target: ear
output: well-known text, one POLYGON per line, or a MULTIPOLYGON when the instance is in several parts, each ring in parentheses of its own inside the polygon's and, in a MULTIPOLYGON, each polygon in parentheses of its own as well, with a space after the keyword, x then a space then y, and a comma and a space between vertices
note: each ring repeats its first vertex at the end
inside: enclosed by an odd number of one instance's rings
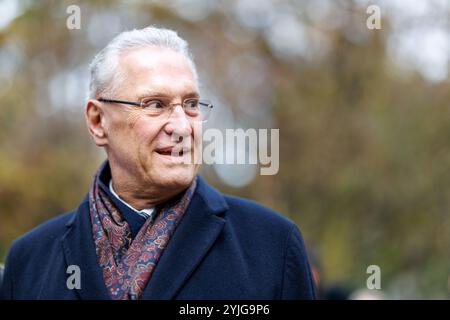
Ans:
POLYGON ((100 102, 93 99, 89 99, 86 105, 85 112, 85 117, 87 125, 89 132, 93 139, 96 145, 102 147, 108 145, 107 132, 105 126, 105 115, 102 109, 102 106, 100 102))

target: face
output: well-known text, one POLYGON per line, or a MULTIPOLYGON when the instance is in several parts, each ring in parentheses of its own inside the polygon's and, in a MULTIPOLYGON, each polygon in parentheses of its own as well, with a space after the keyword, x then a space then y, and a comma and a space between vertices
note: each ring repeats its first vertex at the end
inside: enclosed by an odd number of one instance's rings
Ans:
POLYGON ((186 114, 180 104, 184 99, 199 95, 198 87, 192 70, 186 58, 182 55, 170 49, 154 47, 131 50, 120 57, 119 64, 125 76, 113 97, 105 97, 116 100, 139 101, 143 98, 161 97, 175 105, 169 116, 161 118, 150 114, 140 107, 130 106, 122 104, 112 104, 96 102, 102 114, 101 126, 104 130, 105 137, 98 145, 103 144, 107 151, 112 170, 127 176, 130 183, 138 184, 143 189, 153 188, 170 189, 177 189, 187 187, 193 181, 199 166, 189 159, 197 152, 199 137, 201 137, 201 122, 195 121, 186 114), (181 156, 176 151, 182 150, 181 156))

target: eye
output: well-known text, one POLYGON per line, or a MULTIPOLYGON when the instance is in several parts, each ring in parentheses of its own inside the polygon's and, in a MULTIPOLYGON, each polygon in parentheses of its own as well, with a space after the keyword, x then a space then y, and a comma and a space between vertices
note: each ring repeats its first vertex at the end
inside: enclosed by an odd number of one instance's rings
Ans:
POLYGON ((198 100, 194 99, 186 99, 184 103, 184 107, 187 109, 194 110, 198 108, 198 100))
POLYGON ((161 100, 153 99, 143 99, 141 103, 141 106, 146 109, 161 109, 165 107, 165 105, 161 100))

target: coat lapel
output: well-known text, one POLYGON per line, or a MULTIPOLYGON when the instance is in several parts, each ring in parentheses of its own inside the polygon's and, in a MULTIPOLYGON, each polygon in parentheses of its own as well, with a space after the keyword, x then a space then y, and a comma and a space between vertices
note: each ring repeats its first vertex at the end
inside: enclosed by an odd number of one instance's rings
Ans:
POLYGON ((223 228, 225 223, 225 219, 217 215, 228 209, 225 201, 223 197, 218 191, 211 187, 198 175, 198 184, 196 190, 189 206, 163 253, 143 294, 143 299, 173 299, 214 243, 223 228))
MULTIPOLYGON (((143 299, 173 299, 214 243, 224 226, 226 220, 218 215, 228 209, 225 199, 219 192, 207 184, 199 175, 196 190, 189 206, 163 253, 143 294, 143 299)), ((67 266, 76 265, 80 267, 81 273, 81 290, 76 290, 81 299, 111 299, 104 283, 102 271, 98 264, 92 233, 87 196, 81 204, 73 218, 67 224, 67 231, 63 237, 62 244, 67 266)))
POLYGON ((80 267, 81 275, 81 289, 76 291, 81 299, 101 299, 99 300, 111 299, 104 283, 102 271, 98 264, 94 241, 92 235, 91 225, 88 200, 86 196, 72 219, 67 224, 68 229, 62 240, 63 249, 67 265, 76 265, 80 267))

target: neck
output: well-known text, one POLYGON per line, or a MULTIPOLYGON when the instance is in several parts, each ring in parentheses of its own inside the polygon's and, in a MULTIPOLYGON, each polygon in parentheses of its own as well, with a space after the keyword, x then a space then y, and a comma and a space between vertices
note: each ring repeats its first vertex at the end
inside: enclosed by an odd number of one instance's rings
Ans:
POLYGON ((114 178, 112 182, 114 191, 116 192, 119 197, 135 209, 140 210, 146 209, 154 207, 159 204, 163 203, 179 194, 182 190, 179 191, 165 192, 162 195, 161 192, 152 192, 147 189, 146 188, 145 192, 136 188, 130 188, 125 185, 117 184, 114 178))
POLYGON ((150 208, 165 202, 179 194, 185 189, 185 187, 171 188, 166 188, 163 186, 157 186, 149 182, 142 181, 138 178, 131 176, 119 168, 111 166, 110 163, 112 182, 112 186, 115 192, 120 198, 137 210, 141 210, 150 208))

